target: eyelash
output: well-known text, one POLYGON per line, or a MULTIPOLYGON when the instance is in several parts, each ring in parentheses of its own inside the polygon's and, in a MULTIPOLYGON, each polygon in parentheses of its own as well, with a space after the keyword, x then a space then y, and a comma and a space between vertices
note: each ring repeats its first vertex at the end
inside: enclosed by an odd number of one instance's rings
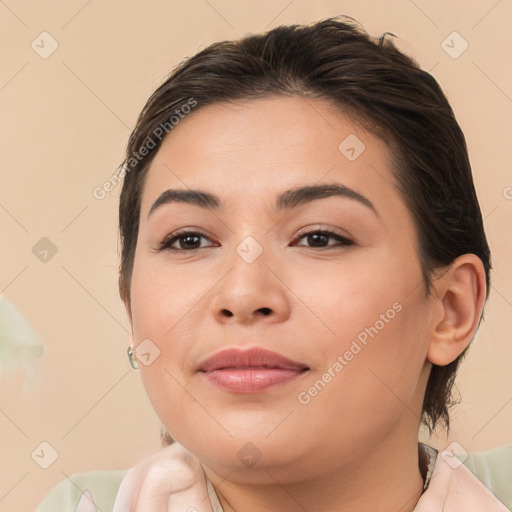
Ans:
MULTIPOLYGON (((185 230, 180 232, 172 234, 167 237, 161 242, 158 245, 157 250, 160 251, 187 252, 193 252, 205 248, 203 247, 188 249, 182 249, 170 248, 175 242, 188 236, 194 235, 208 239, 208 237, 201 232, 189 230, 185 230)), ((338 234, 328 230, 317 229, 303 233, 296 240, 300 240, 310 235, 319 234, 335 239, 341 244, 337 245, 333 247, 346 246, 350 246, 355 243, 351 240, 338 234)), ((333 246, 322 247, 318 248, 305 246, 312 249, 326 250, 333 246)))

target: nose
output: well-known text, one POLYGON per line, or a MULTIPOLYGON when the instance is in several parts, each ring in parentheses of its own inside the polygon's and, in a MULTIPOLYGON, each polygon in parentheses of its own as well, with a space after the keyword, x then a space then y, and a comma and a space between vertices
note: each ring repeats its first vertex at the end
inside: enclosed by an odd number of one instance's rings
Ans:
POLYGON ((218 322, 226 324, 235 323, 247 325, 258 322, 270 323, 283 322, 290 316, 290 303, 287 288, 283 281, 283 277, 279 275, 279 265, 263 254, 271 249, 266 249, 256 260, 250 263, 246 261, 236 253, 233 255, 231 268, 220 282, 211 301, 211 312, 218 322), (272 268, 267 264, 271 263, 272 268))

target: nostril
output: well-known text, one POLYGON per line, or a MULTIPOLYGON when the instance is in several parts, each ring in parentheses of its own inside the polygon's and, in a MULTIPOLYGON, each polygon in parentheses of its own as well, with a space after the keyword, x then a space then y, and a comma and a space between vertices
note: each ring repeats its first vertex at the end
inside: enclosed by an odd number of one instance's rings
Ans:
POLYGON ((260 308, 260 310, 264 315, 269 316, 267 315, 271 314, 271 309, 266 307, 264 308, 260 308))
POLYGON ((223 309, 222 311, 225 315, 229 317, 233 316, 233 313, 230 311, 226 309, 223 309))

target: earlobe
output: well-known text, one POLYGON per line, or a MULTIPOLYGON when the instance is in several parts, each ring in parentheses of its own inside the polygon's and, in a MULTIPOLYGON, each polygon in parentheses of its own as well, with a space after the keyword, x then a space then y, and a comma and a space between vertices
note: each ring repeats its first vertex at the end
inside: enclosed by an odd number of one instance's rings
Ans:
POLYGON ((478 327, 486 295, 486 283, 485 272, 482 261, 476 255, 466 254, 457 258, 434 284, 435 290, 432 298, 436 303, 431 328, 431 339, 428 350, 427 359, 432 363, 439 366, 444 366, 455 360, 469 344, 474 336, 478 327))

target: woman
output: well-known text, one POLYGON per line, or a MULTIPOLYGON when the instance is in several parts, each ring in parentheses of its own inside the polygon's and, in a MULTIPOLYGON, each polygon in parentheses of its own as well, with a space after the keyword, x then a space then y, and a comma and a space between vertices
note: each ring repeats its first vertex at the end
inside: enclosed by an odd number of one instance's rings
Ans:
POLYGON ((501 500, 510 498, 512 446, 480 456, 441 454, 417 441, 420 424, 449 427, 448 409, 455 373, 479 325, 489 288, 490 256, 471 173, 464 136, 445 97, 434 78, 397 50, 387 36, 374 41, 352 20, 328 19, 309 26, 279 27, 267 33, 214 44, 182 63, 149 99, 130 138, 122 171, 124 178, 119 214, 122 255, 119 286, 133 332, 129 355, 162 422, 177 442, 127 473, 114 473, 101 498, 92 475, 78 486, 83 493, 77 511, 114 506, 114 510, 335 511, 508 510, 501 500), (484 485, 473 474, 483 467, 496 478, 484 485))

